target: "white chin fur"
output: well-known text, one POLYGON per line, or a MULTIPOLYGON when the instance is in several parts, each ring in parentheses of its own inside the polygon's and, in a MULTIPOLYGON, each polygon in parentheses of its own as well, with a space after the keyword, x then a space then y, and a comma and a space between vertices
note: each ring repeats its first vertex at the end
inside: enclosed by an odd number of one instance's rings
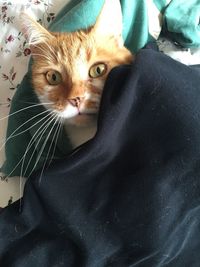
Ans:
POLYGON ((78 115, 79 113, 78 109, 70 105, 67 105, 65 109, 63 110, 65 111, 56 111, 56 112, 58 116, 63 118, 65 119, 69 119, 74 117, 78 115))

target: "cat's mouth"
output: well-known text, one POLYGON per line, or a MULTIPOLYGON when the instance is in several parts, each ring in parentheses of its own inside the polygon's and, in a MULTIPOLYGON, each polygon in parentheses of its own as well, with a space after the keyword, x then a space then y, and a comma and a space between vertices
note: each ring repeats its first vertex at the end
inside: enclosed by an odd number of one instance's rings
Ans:
POLYGON ((87 126, 97 121, 97 117, 98 111, 96 110, 88 110, 72 109, 68 107, 69 108, 63 109, 65 110, 59 111, 57 109, 57 115, 66 121, 68 121, 69 124, 77 125, 78 126, 83 125, 87 126))

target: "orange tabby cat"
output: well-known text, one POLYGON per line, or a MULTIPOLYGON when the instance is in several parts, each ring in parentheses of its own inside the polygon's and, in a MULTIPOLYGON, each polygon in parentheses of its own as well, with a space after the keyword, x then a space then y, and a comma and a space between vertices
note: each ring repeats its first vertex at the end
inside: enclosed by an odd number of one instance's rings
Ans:
POLYGON ((61 33, 48 31, 26 14, 22 14, 22 19, 24 32, 30 44, 33 59, 32 72, 32 81, 33 87, 41 103, 48 102, 47 109, 54 112, 59 116, 65 119, 65 127, 73 146, 75 147, 89 139, 96 133, 96 123, 102 92, 107 75, 113 67, 123 64, 127 64, 131 63, 133 59, 133 55, 124 47, 122 37, 122 16, 119 0, 106 0, 103 8, 95 23, 92 27, 74 32, 61 33))

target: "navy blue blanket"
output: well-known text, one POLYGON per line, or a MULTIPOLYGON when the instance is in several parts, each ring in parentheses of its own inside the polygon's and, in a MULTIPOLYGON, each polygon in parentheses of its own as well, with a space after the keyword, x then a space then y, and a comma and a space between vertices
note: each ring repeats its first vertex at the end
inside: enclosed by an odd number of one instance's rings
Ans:
POLYGON ((26 185, 21 210, 19 201, 4 209, 0 215, 0 267, 54 267, 59 266, 72 267, 143 267, 162 266, 183 267, 187 266, 194 267, 200 267, 200 76, 197 70, 174 61, 160 53, 145 48, 137 56, 132 66, 122 66, 114 69, 109 76, 105 86, 98 124, 98 130, 96 136, 64 159, 53 163, 44 174, 40 183, 40 171, 31 176, 26 185))

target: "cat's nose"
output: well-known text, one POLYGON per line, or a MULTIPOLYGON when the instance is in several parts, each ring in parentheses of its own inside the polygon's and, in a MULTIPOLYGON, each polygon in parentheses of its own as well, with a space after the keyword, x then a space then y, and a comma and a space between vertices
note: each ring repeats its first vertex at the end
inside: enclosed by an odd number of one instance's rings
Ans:
POLYGON ((73 106, 78 108, 79 107, 80 107, 81 102, 81 98, 79 97, 75 97, 77 98, 68 99, 68 102, 73 106))

